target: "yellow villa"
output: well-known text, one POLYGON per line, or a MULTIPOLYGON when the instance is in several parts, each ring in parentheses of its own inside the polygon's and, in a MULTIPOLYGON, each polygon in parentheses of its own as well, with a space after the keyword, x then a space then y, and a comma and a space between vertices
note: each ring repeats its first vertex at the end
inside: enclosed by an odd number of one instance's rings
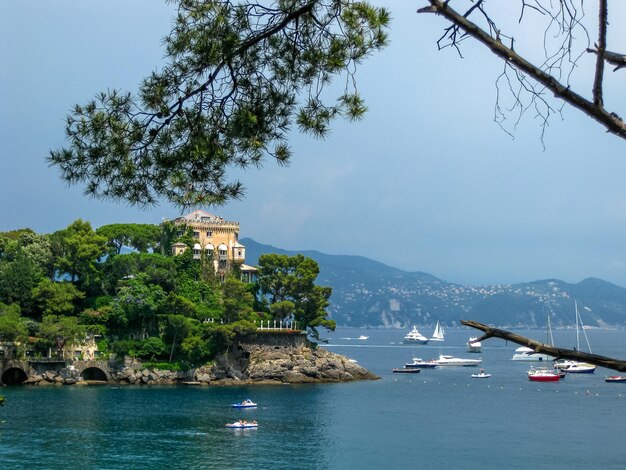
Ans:
MULTIPOLYGON (((171 222, 180 227, 178 235, 182 235, 185 229, 192 229, 194 241, 193 250, 193 259, 203 259, 212 260, 215 273, 223 280, 226 274, 231 271, 234 267, 238 267, 241 274, 241 280, 245 282, 253 282, 256 278, 258 272, 256 268, 244 264, 245 258, 245 246, 239 243, 239 222, 227 221, 220 217, 203 210, 197 210, 184 216, 178 217, 171 222)), ((179 242, 172 245, 172 254, 177 255, 181 254, 188 249, 187 245, 179 242)))

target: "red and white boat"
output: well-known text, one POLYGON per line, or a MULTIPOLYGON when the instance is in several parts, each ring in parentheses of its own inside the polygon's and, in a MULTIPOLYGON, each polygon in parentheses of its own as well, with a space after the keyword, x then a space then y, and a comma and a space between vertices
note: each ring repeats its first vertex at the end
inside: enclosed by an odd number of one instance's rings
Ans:
POLYGON ((531 368, 528 372, 528 376, 529 380, 539 382, 556 382, 560 380, 561 376, 557 370, 550 370, 546 368, 531 368))

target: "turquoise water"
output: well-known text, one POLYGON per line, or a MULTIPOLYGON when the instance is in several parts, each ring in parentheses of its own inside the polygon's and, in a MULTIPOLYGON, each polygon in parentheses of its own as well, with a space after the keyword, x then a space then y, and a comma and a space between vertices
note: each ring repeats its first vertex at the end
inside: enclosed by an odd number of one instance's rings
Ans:
MULTIPOLYGON (((626 448, 623 444, 626 413, 626 384, 606 384, 603 377, 610 372, 600 369, 593 375, 573 375, 558 383, 542 384, 528 382, 525 374, 528 364, 510 362, 515 346, 496 339, 486 342, 480 355, 464 353, 464 344, 470 334, 470 330, 450 330, 442 345, 408 346, 400 344, 404 330, 345 330, 334 332, 327 348, 353 358, 380 376, 382 380, 342 384, 203 388, 195 387, 7 387, 1 392, 9 399, 0 416, 0 468, 77 468, 82 469, 143 468, 321 469, 382 468, 398 469, 427 467, 437 469, 533 468, 560 469, 582 468, 623 469, 626 464, 626 448), (416 375, 394 375, 390 371, 417 355, 427 360, 442 352, 464 357, 482 357, 485 370, 493 374, 492 379, 470 379, 476 368, 453 368, 428 370, 416 375), (240 418, 258 420, 258 430, 226 430, 223 424, 240 418), (249 397, 260 403, 258 409, 234 410, 228 405, 249 397), (361 333, 371 336, 367 341, 355 340, 361 333)), ((596 353, 626 358, 626 331, 589 331, 589 339, 596 353)), ((556 331, 558 346, 568 346, 575 334, 571 331, 556 331)), ((520 332, 541 340, 542 332, 520 332)))

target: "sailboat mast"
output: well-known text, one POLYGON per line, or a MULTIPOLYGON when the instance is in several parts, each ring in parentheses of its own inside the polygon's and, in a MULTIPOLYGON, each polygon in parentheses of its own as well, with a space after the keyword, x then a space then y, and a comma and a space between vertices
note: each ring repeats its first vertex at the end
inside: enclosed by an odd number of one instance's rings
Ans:
POLYGON ((577 301, 575 301, 576 329, 576 351, 578 351, 580 350, 579 343, 579 314, 577 305, 577 301))

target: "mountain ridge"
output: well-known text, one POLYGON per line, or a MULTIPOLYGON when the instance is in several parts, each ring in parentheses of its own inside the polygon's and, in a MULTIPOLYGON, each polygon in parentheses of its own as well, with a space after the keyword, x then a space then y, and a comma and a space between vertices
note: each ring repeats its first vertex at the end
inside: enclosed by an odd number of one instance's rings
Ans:
POLYGON ((574 284, 552 278, 521 283, 477 286, 466 286, 445 281, 422 271, 408 272, 359 255, 330 255, 314 250, 287 250, 259 243, 249 237, 240 240, 246 247, 246 264, 257 264, 259 255, 270 253, 290 255, 301 254, 315 260, 321 266, 317 284, 333 287, 333 293, 328 311, 339 326, 397 328, 404 328, 413 324, 431 326, 438 320, 448 327, 458 326, 461 319, 470 319, 507 328, 541 328, 546 327, 548 316, 553 327, 569 328, 574 326, 574 299, 578 302, 586 327, 626 327, 626 289, 601 279, 590 277, 574 284))

